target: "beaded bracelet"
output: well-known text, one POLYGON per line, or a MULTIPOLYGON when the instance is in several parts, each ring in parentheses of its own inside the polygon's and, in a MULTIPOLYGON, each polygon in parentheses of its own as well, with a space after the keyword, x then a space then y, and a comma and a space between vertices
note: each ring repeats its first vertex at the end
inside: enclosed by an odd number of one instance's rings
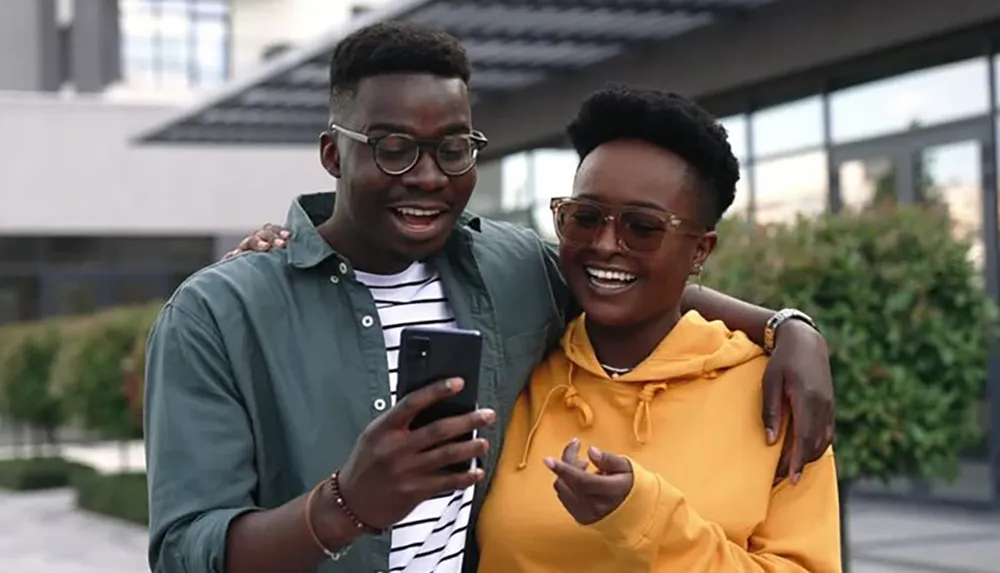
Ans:
POLYGON ((339 470, 330 475, 328 481, 331 487, 334 498, 338 506, 357 528, 363 532, 370 535, 379 535, 383 533, 383 530, 370 526, 357 517, 355 513, 350 510, 343 497, 339 482, 339 470))

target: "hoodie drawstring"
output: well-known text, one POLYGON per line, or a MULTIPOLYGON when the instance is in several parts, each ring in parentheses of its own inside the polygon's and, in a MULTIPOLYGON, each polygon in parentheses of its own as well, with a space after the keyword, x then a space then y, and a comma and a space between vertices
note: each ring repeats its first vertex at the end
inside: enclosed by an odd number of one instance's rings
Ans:
POLYGON ((546 396, 540 408, 537 416, 527 436, 522 458, 516 469, 521 470, 527 467, 527 461, 534 436, 539 428, 546 409, 551 399, 560 391, 564 391, 564 403, 567 408, 576 410, 582 427, 587 428, 593 424, 593 412, 589 404, 580 396, 578 391, 572 383, 574 367, 570 364, 568 370, 567 383, 553 387, 546 396))
POLYGON ((650 408, 650 404, 657 394, 667 389, 667 383, 663 382, 644 384, 638 395, 638 402, 633 421, 633 430, 636 440, 643 445, 647 443, 652 433, 652 425, 650 408))
MULTIPOLYGON (((564 403, 567 408, 576 410, 581 426, 586 429, 592 425, 594 416, 592 408, 583 398, 573 383, 574 366, 571 362, 568 369, 567 383, 554 386, 548 393, 543 401, 538 414, 527 436, 522 457, 516 469, 521 470, 527 467, 527 461, 533 440, 541 424, 542 419, 551 399, 559 392, 563 392, 564 403)), ((638 401, 633 421, 633 434, 638 443, 645 445, 649 440, 653 432, 650 405, 659 393, 666 391, 668 387, 667 382, 644 383, 638 395, 638 401)))

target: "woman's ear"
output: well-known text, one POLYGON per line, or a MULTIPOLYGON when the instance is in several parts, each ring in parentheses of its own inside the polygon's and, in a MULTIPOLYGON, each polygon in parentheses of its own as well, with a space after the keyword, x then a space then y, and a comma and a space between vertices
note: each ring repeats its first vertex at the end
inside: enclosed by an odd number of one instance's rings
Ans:
POLYGON ((717 232, 713 230, 705 233, 699 238, 695 248, 694 255, 692 261, 692 269, 702 269, 717 244, 717 232))

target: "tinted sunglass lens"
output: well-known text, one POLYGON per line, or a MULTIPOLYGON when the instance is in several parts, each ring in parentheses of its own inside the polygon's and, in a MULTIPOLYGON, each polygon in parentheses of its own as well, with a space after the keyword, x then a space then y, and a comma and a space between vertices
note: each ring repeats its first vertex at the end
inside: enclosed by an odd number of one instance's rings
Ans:
POLYGON ((604 218, 602 211, 597 207, 576 203, 566 203, 560 207, 557 217, 557 222, 561 230, 561 234, 565 240, 577 243, 590 243, 596 238, 604 218))
POLYGON ((666 229, 662 220, 651 215, 635 212, 622 213, 620 229, 621 238, 630 250, 648 252, 656 250, 662 243, 666 229))

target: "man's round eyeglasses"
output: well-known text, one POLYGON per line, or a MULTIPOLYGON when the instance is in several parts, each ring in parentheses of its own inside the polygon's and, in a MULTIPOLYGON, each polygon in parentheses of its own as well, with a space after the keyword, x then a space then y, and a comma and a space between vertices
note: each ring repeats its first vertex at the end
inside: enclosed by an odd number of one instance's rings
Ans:
POLYGON ((422 150, 430 153, 440 170, 449 177, 456 177, 466 174, 475 166, 479 153, 489 142, 483 133, 476 131, 460 134, 448 135, 439 139, 429 140, 419 139, 404 133, 392 133, 384 135, 372 136, 347 129, 336 124, 331 124, 330 129, 360 143, 368 145, 372 148, 374 161, 381 171, 391 176, 403 175, 414 167, 419 161, 422 150))

